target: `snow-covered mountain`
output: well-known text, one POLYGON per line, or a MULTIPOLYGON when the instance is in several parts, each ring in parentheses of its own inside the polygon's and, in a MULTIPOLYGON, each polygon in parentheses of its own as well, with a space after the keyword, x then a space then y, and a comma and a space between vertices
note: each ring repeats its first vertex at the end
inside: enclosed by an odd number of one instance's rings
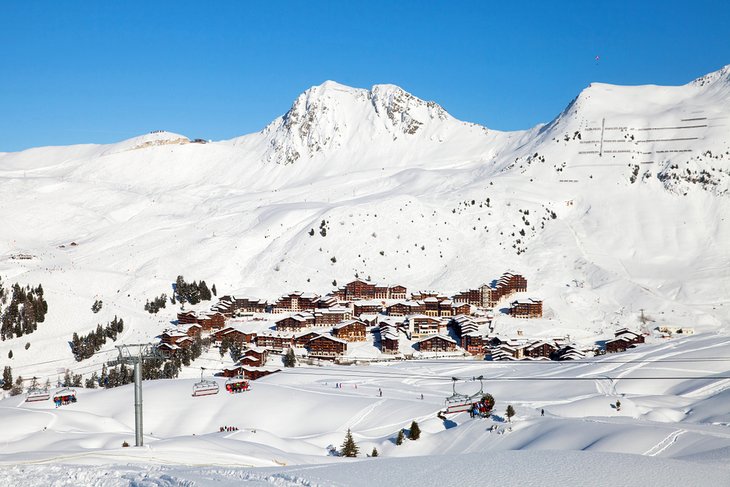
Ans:
POLYGON ((216 143, 196 143, 181 135, 160 131, 115 144, 40 148, 0 155, 0 274, 5 281, 44 285, 50 313, 34 334, 0 343, 0 357, 15 352, 9 364, 26 374, 49 372, 35 368, 39 353, 51 360, 73 359, 65 344, 73 332, 86 333, 116 314, 125 318, 124 341, 145 341, 158 334, 173 316, 173 309, 152 316, 143 311, 144 301, 167 291, 178 274, 216 284, 220 293, 241 292, 267 298, 295 289, 325 292, 357 275, 409 286, 453 292, 494 280, 506 269, 516 269, 528 277, 530 294, 545 299, 548 321, 533 334, 567 333, 590 341, 621 325, 636 325, 641 308, 659 324, 691 326, 699 330, 726 330, 730 311, 730 244, 728 190, 730 183, 730 71, 729 66, 679 87, 590 85, 551 122, 526 131, 500 132, 455 119, 436 103, 423 101, 393 85, 376 85, 370 91, 328 82, 303 92, 288 112, 258 133, 216 143), (89 309, 96 298, 105 302, 99 315, 89 309), (34 256, 27 260, 15 259, 19 253, 34 256))

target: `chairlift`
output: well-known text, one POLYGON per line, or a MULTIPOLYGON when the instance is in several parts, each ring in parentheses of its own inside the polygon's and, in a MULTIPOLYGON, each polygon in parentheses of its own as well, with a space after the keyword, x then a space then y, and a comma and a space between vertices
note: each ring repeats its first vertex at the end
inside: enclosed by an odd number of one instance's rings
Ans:
POLYGON ((53 399, 56 407, 67 405, 77 402, 76 393, 75 389, 67 388, 63 388, 54 394, 53 399))
POLYGON ((28 392, 25 402, 36 402, 48 400, 50 397, 50 393, 48 388, 31 387, 28 392))
POLYGON ((448 414, 454 413, 467 412, 473 408, 473 404, 479 402, 484 394, 483 389, 483 376, 479 376, 478 378, 480 382, 480 387, 479 391, 473 394, 469 395, 458 393, 455 388, 455 385, 458 380, 456 377, 452 377, 452 386, 453 394, 445 400, 446 409, 444 412, 448 414))
POLYGON ((203 374, 205 369, 201 367, 201 380, 193 385, 193 389, 192 396, 195 397, 203 396, 212 395, 218 394, 219 390, 219 386, 217 382, 212 380, 208 380, 203 378, 203 374))
POLYGON ((228 379, 225 384, 225 388, 229 393, 234 394, 245 392, 250 390, 250 385, 249 381, 244 379, 240 374, 238 377, 228 379))

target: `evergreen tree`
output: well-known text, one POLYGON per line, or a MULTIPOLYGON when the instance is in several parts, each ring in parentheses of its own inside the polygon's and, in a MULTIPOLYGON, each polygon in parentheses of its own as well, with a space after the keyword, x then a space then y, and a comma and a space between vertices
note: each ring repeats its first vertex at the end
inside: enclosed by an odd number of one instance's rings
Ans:
POLYGON ((93 389, 97 387, 99 381, 99 377, 96 371, 94 371, 91 376, 87 379, 85 383, 85 387, 89 389, 93 389))
POLYGON ((409 434, 408 438, 411 440, 416 440, 420 438, 420 429, 418 423, 414 420, 412 423, 410 427, 409 434))
POLYGON ((10 366, 5 366, 3 372, 3 382, 2 389, 6 391, 10 390, 11 389, 13 385, 12 370, 10 366))
POLYGON ((378 450, 374 447, 371 454, 371 457, 378 457, 379 455, 378 450))
POLYGON ((199 287, 199 291, 200 299, 203 300, 211 300, 212 297, 211 292, 208 287, 204 280, 201 280, 201 281, 198 287, 199 287))
POLYGON ((348 429, 343 443, 340 452, 341 456, 348 457, 356 457, 359 451, 359 449, 353 439, 350 429, 348 429))
POLYGON ((516 413, 512 405, 508 405, 506 411, 506 415, 508 419, 509 422, 511 422, 511 419, 516 413))
POLYGON ((10 395, 13 396, 19 395, 23 393, 23 380, 21 376, 18 376, 13 386, 10 391, 10 395))
POLYGON ((11 359, 13 358, 13 353, 11 349, 8 354, 8 358, 11 359))
POLYGON ((401 429, 398 434, 396 440, 396 445, 401 445, 403 442, 405 438, 404 430, 402 429, 401 429))
POLYGON ((72 384, 72 378, 69 370, 67 368, 66 370, 63 381, 63 387, 70 387, 72 384))
POLYGON ((621 407, 621 403, 620 400, 617 400, 616 403, 616 410, 619 411, 620 411, 621 407))
POLYGON ((213 284, 211 288, 212 294, 217 297, 217 292, 215 284, 213 284))
POLYGON ((292 348, 289 348, 283 360, 285 368, 286 367, 295 367, 296 361, 296 357, 294 352, 292 348))

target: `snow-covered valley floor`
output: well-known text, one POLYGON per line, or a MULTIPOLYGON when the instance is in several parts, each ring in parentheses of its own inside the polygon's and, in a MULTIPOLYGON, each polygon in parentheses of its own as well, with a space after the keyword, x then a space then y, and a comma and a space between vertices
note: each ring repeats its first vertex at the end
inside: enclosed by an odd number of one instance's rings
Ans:
POLYGON ((7 485, 239 485, 477 485, 495 482, 507 485, 730 485, 730 340, 723 334, 704 334, 645 346, 625 353, 608 355, 581 362, 499 363, 458 360, 411 361, 367 366, 296 367, 254 382, 251 392, 191 398, 192 378, 144 382, 145 447, 121 448, 124 441, 134 444, 133 386, 104 390, 78 390, 78 403, 56 409, 51 401, 24 404, 22 395, 0 401, 0 484, 7 485), (435 416, 452 390, 451 377, 458 377, 457 391, 469 394, 479 391, 478 375, 484 375, 484 389, 497 399, 491 419, 471 419, 467 413, 450 416, 445 422, 435 416), (340 447, 347 429, 351 429, 362 458, 361 462, 328 455, 327 446, 340 447), (419 440, 394 444, 399 429, 408 428, 415 419, 423 432, 419 440), (515 408, 516 414, 509 423, 504 414, 507 404, 515 408), (234 426, 239 430, 220 432, 220 426, 234 426), (381 456, 365 458, 375 447, 381 456))

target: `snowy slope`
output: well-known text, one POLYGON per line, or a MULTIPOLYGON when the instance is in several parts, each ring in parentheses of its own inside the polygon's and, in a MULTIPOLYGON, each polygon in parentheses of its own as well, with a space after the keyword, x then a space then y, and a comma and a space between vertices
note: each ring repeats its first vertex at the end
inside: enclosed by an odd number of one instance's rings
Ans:
POLYGON ((5 281, 44 285, 51 311, 34 334, 0 343, 0 357, 15 352, 9 363, 17 374, 55 377, 58 367, 70 367, 77 373, 92 373, 109 354, 76 365, 66 344, 73 332, 85 333, 118 314, 128 324, 120 342, 148 341, 174 319, 174 308, 151 316, 142 310, 144 301, 167 291, 178 274, 216 284, 220 293, 240 292, 269 299, 295 289, 324 293, 358 274, 377 280, 453 292, 493 280, 508 268, 527 275, 531 295, 544 298, 549 319, 536 333, 545 336, 569 333, 588 342, 607 337, 617 326, 637 326, 641 308, 659 325, 691 326, 698 331, 726 331, 730 309, 728 172, 730 84, 727 67, 680 87, 591 85, 552 122, 527 131, 504 133, 456 120, 435 103, 423 101, 390 84, 363 90, 328 82, 303 92, 287 113, 260 132, 228 141, 197 145, 179 134, 156 132, 115 144, 41 148, 0 155, 0 273, 5 281), (105 302, 98 316, 89 309, 96 298, 105 302), (12 259, 18 252, 35 256, 30 260, 12 259), (326 237, 318 232, 324 221, 326 237))
POLYGON ((0 401, 0 426, 5 439, 0 455, 0 477, 12 486, 24 474, 34 486, 52 479, 97 486, 105 477, 108 485, 147 478, 170 481, 167 485, 206 485, 245 480, 268 485, 371 485, 377 479, 387 485, 420 480, 430 486, 454 477, 474 484, 490 470, 507 485, 523 484, 517 480, 549 472, 551 479, 561 479, 561 485, 585 485, 586 477, 598 485, 654 485, 648 479, 661 478, 664 485, 703 485, 711 478, 713 485, 728 485, 730 438, 727 396, 730 386, 728 366, 730 343, 724 335, 704 334, 578 363, 497 363, 466 361, 410 361, 391 365, 289 369, 255 382, 249 393, 191 398, 192 380, 149 381, 144 383, 146 447, 121 448, 122 441, 134 441, 131 385, 109 390, 78 390, 79 402, 56 409, 50 401, 28 404, 16 397, 0 401), (467 413, 452 415, 445 422, 435 416, 451 391, 451 376, 459 377, 458 391, 470 394, 480 389, 474 375, 485 375, 484 389, 497 399, 492 419, 470 419, 467 413), (327 454, 328 445, 340 446, 346 430, 351 429, 363 456, 376 446, 382 458, 357 464, 327 454), (394 440, 400 428, 408 428, 412 420, 420 422, 421 438, 396 447, 394 440), (517 413, 510 423, 502 416, 509 403, 517 413), (219 432, 219 426, 236 426, 239 431, 219 432), (87 465, 91 468, 62 467, 58 464, 87 465), (386 462, 375 470, 370 461, 386 462), (620 398, 621 411, 613 407, 620 398), (692 481, 702 472, 702 482, 692 481), (613 477, 606 473, 618 469, 613 477))

